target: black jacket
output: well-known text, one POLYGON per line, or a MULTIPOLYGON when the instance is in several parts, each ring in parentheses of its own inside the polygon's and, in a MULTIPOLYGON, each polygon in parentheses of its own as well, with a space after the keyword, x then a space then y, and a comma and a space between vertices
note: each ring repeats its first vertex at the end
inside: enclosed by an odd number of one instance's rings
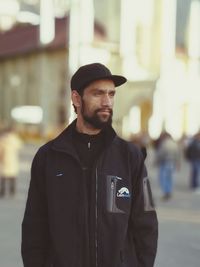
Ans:
POLYGON ((190 161, 200 160, 200 139, 194 138, 188 145, 185 151, 185 154, 186 158, 190 161))
POLYGON ((87 194, 80 162, 72 143, 72 128, 76 126, 74 122, 56 138, 40 148, 35 157, 32 164, 31 179, 26 208, 22 225, 22 256, 25 267, 153 267, 156 253, 158 229, 156 213, 153 206, 149 183, 146 174, 143 155, 137 147, 119 138, 111 127, 107 131, 106 147, 96 163, 93 171, 91 199, 91 203, 87 203, 87 194), (88 205, 90 205, 90 217, 88 213, 88 205))

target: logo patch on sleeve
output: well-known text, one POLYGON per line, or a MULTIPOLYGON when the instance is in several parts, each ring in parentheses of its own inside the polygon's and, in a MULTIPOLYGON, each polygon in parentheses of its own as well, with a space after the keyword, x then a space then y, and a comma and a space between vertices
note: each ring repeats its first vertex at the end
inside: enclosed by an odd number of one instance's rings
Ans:
POLYGON ((117 195, 117 197, 128 198, 130 198, 130 194, 128 188, 124 187, 122 187, 122 188, 118 190, 117 195))

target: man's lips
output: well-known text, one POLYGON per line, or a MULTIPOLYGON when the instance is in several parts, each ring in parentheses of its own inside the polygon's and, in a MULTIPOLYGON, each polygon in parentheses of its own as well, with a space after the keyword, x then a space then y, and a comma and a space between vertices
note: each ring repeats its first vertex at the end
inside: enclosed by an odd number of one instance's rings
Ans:
POLYGON ((99 112, 97 113, 105 114, 109 114, 109 115, 113 112, 109 109, 102 109, 97 111, 99 112))

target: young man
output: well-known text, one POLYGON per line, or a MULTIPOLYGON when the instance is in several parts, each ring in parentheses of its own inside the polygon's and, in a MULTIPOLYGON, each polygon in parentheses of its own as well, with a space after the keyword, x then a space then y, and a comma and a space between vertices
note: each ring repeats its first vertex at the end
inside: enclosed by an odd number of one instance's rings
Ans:
POLYGON ((109 69, 98 63, 81 66, 71 79, 72 101, 78 118, 70 125, 56 138, 39 149, 33 161, 31 179, 26 208, 22 228, 22 256, 25 267, 150 267, 154 265, 157 246, 157 236, 158 228, 156 214, 152 202, 152 197, 144 163, 144 158, 139 148, 123 140, 117 136, 111 125, 112 119, 112 110, 114 101, 115 87, 122 85, 127 80, 122 76, 112 75, 109 69))

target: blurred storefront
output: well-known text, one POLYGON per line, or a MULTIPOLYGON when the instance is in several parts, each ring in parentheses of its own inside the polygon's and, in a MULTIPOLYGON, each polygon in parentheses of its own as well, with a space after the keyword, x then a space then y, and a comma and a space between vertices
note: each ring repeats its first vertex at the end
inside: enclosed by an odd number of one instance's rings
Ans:
MULTIPOLYGON (((55 38, 47 44, 41 44, 39 37, 39 25, 30 25, 30 23, 14 25, 11 29, 0 34, 0 97, 1 101, 0 114, 0 119, 3 124, 11 121, 11 110, 16 107, 26 105, 32 105, 41 107, 43 111, 43 119, 38 129, 43 133, 52 132, 61 125, 66 125, 70 119, 70 111, 69 80, 73 67, 96 60, 106 64, 116 73, 120 73, 128 77, 128 83, 123 89, 118 91, 114 113, 113 123, 117 131, 128 138, 132 133, 131 129, 124 127, 125 117, 130 116, 132 107, 136 106, 140 109, 141 117, 139 131, 148 131, 148 120, 151 115, 153 94, 159 69, 159 56, 156 52, 159 47, 159 27, 156 21, 155 11, 159 15, 159 5, 154 5, 154 1, 141 1, 149 4, 151 15, 143 16, 142 10, 143 6, 136 1, 100 1, 84 1, 84 11, 80 11, 83 6, 81 1, 68 1, 64 12, 71 15, 71 23, 69 28, 69 16, 55 19, 55 38), (76 35, 83 35, 83 27, 71 29, 73 23, 77 18, 77 13, 72 13, 72 9, 84 18, 81 23, 91 23, 92 13, 88 13, 90 5, 94 3, 94 17, 98 22, 94 22, 94 36, 89 47, 83 48, 82 38, 76 35), (77 46, 71 43, 77 37, 77 46), (73 58, 72 55, 79 56, 79 58, 73 58), (152 36, 151 31, 157 33, 152 36), (127 18, 129 22, 127 28, 127 18), (139 15, 137 10, 139 7, 139 15)), ((34 7, 37 11, 41 1, 35 1, 34 7)), ((21 123, 20 127, 28 126, 21 123)), ((23 3, 27 1, 14 1, 23 3)))
MULTIPOLYGON (((23 124, 19 120, 17 124, 18 128, 23 129, 29 128, 38 130, 43 134, 47 134, 68 123, 70 112, 69 106, 71 105, 70 98, 68 60, 68 48, 69 36, 68 32, 69 26, 69 17, 57 18, 55 22, 55 37, 53 41, 46 45, 41 45, 39 38, 39 30, 38 26, 30 25, 19 25, 6 32, 0 33, 0 97, 1 101, 0 110, 0 120, 3 125, 10 124, 13 119, 11 115, 12 108, 28 105, 41 107, 43 111, 43 119, 41 124, 37 125, 23 124)), ((99 24, 95 23, 95 40, 98 41, 100 39, 104 40, 105 34, 104 30, 99 24)))
MULTIPOLYGON (((200 9, 198 0, 183 1, 177 0, 100 0, 74 0, 68 1, 56 0, 31 0, 8 0, 15 4, 7 19, 2 22, 6 15, 1 12, 0 17, 0 97, 1 101, 0 110, 0 123, 6 123, 11 121, 11 112, 13 108, 25 105, 42 107, 43 119, 39 125, 17 124, 21 127, 35 127, 43 134, 47 134, 63 127, 74 117, 71 108, 69 82, 72 73, 80 65, 96 61, 106 64, 115 73, 122 74, 128 78, 127 84, 117 90, 113 121, 114 126, 118 133, 127 139, 140 133, 148 134, 155 139, 164 129, 170 132, 174 137, 179 138, 185 134, 191 134, 198 130, 200 123, 195 114, 200 114, 198 96, 199 80, 199 39, 198 30, 200 9), (180 22, 185 14, 186 8, 189 19, 183 23, 185 31, 186 49, 176 43, 178 38, 180 42, 180 22), (24 15, 29 12, 29 21, 24 23, 24 15), (46 16, 52 14, 50 20, 45 20, 46 16), (179 30, 177 31, 177 22, 179 22, 179 30), (183 10, 186 1, 188 6, 183 10), (46 5, 50 9, 47 13, 46 5), (45 36, 41 37, 42 31, 45 36), (7 26, 6 30, 1 28, 7 26)), ((183 28, 181 32, 183 36, 183 28)))
POLYGON ((200 95, 199 91, 200 85, 200 36, 199 32, 200 14, 200 0, 194 0, 185 1, 163 0, 162 23, 161 50, 162 52, 160 62, 160 76, 156 86, 153 103, 153 114, 150 120, 149 127, 149 131, 152 137, 157 138, 162 130, 167 130, 174 138, 178 139, 186 135, 192 135, 199 131, 200 127, 200 95))

